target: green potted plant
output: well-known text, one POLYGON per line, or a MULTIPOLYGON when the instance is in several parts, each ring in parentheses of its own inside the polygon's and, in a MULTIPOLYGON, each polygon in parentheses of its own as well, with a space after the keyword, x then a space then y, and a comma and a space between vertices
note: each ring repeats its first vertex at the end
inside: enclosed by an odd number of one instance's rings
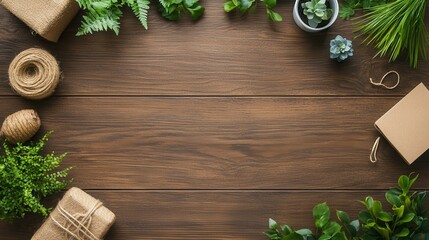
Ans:
POLYGON ((318 32, 328 28, 334 23, 338 15, 339 9, 338 0, 296 0, 293 11, 293 17, 295 21, 298 26, 305 31, 310 32, 318 32))

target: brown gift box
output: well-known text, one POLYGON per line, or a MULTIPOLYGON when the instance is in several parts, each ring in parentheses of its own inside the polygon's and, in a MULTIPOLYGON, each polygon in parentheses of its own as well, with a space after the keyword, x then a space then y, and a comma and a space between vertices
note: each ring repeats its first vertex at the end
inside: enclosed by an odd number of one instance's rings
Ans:
POLYGON ((98 240, 103 238, 115 220, 115 215, 110 210, 103 206, 101 202, 78 188, 73 187, 65 193, 65 194, 49 217, 33 236, 31 240, 59 240, 66 239, 91 240, 98 240))
POLYGON ((61 34, 77 13, 80 10, 76 0, 3 0, 2 0, 0 4, 20 19, 41 36, 46 39, 53 42, 57 42, 61 34))
POLYGON ((429 149, 429 92, 422 82, 416 87, 400 101, 375 122, 375 127, 391 144, 400 154, 408 164, 412 163, 420 156, 429 149))

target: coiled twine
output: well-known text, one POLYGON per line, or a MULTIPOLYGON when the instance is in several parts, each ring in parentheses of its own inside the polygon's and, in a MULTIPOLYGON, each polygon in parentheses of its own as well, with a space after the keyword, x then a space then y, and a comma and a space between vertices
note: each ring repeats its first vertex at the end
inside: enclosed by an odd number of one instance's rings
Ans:
POLYGON ((42 49, 36 48, 30 48, 17 55, 11 63, 9 67, 9 74, 10 86, 20 95, 28 99, 39 100, 48 97, 53 94, 61 76, 59 65, 55 58, 48 52, 42 49))
POLYGON ((3 123, 0 131, 0 135, 4 137, 14 144, 19 142, 20 144, 29 140, 34 136, 41 126, 41 121, 36 111, 31 109, 25 109, 14 113, 10 115, 5 119, 3 123))

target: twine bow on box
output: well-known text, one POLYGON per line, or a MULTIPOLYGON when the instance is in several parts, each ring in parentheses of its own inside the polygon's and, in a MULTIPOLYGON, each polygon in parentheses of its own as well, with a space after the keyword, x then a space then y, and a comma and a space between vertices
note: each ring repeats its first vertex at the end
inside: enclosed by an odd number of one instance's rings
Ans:
POLYGON ((73 215, 64 208, 58 203, 58 211, 63 219, 63 221, 57 219, 51 215, 50 217, 55 224, 65 232, 66 237, 71 236, 75 239, 80 240, 87 240, 85 239, 94 240, 102 240, 97 237, 91 232, 89 228, 91 225, 92 220, 92 216, 97 209, 102 206, 101 202, 97 200, 92 208, 85 213, 78 213, 73 215))

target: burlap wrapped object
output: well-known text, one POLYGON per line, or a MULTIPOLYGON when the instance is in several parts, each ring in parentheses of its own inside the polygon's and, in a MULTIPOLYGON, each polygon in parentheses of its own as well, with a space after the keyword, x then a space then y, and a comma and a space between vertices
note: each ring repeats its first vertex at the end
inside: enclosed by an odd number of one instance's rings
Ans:
POLYGON ((67 191, 57 206, 37 232, 33 235, 32 240, 60 240, 64 239, 91 240, 98 240, 103 238, 115 220, 115 215, 110 210, 103 206, 101 202, 78 188, 74 187, 67 191))
POLYGON ((46 39, 53 42, 57 42, 61 34, 77 13, 80 10, 76 0, 2 0, 0 4, 20 19, 41 36, 46 39))

